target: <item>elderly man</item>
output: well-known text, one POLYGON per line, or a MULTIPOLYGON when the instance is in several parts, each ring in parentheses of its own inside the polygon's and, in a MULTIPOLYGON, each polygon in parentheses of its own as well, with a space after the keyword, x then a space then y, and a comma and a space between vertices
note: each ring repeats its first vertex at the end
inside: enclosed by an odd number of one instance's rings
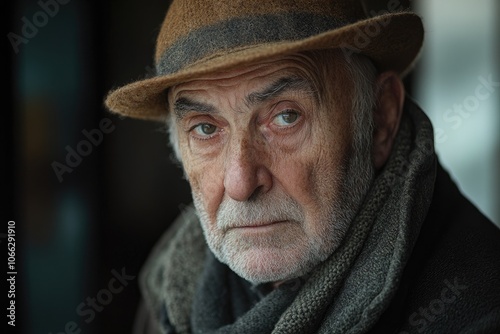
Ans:
POLYGON ((171 143, 191 187, 194 205, 171 226, 155 248, 142 273, 141 285, 144 301, 137 318, 137 333, 396 333, 402 332, 449 333, 466 332, 497 333, 500 328, 500 231, 466 200, 439 164, 433 149, 433 130, 428 118, 406 94, 401 78, 412 68, 424 38, 420 17, 406 11, 388 12, 367 19, 362 4, 352 0, 258 1, 177 0, 171 4, 157 40, 156 61, 158 76, 127 85, 111 92, 105 103, 113 113, 168 123, 171 143))

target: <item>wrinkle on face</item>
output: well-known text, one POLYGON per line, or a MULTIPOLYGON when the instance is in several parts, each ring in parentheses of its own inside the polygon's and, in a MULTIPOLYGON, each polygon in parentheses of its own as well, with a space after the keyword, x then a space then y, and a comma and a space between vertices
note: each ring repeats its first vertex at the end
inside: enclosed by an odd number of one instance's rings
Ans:
POLYGON ((300 54, 274 59, 243 68, 204 77, 173 87, 169 92, 170 109, 178 102, 179 144, 183 162, 207 241, 214 254, 241 276, 253 281, 265 281, 290 278, 302 274, 330 254, 338 245, 334 243, 332 234, 337 234, 337 220, 340 215, 334 211, 340 207, 341 189, 352 138, 351 129, 349 78, 341 66, 332 66, 340 61, 334 54, 328 58, 333 64, 327 66, 311 55, 300 54), (218 228, 217 220, 222 208, 234 210, 223 217, 257 217, 277 219, 270 201, 283 202, 283 207, 293 208, 297 219, 283 215, 294 223, 269 228, 257 233, 236 229, 228 231, 218 228), (276 132, 271 121, 274 108, 281 105, 302 111, 300 122, 283 132, 276 132), (222 129, 215 137, 205 141, 193 138, 186 124, 198 117, 215 124, 222 129), (289 91, 285 90, 286 80, 298 85, 289 91), (263 215, 251 214, 253 210, 261 210, 263 215), (196 109, 198 104, 199 110, 188 110, 186 105, 196 109))

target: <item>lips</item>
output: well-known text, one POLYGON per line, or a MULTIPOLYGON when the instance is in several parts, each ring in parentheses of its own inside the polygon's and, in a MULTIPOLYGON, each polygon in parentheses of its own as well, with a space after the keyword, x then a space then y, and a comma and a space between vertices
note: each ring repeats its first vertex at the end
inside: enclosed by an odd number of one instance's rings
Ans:
POLYGON ((247 223, 244 225, 238 226, 234 226, 230 228, 247 228, 251 229, 252 228, 261 228, 275 225, 286 222, 286 220, 281 220, 279 221, 265 222, 247 223))

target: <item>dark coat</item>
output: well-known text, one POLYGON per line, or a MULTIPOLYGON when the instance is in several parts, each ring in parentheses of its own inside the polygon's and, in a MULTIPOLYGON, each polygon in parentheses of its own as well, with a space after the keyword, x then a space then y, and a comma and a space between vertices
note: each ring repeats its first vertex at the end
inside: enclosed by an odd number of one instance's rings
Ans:
POLYGON ((416 244, 403 275, 400 286, 391 304, 371 333, 500 333, 500 229, 490 221, 467 199, 461 193, 446 171, 439 164, 432 203, 416 244))
MULTIPOLYGON (((468 200, 463 196, 446 171, 438 164, 432 203, 406 267, 395 295, 388 307, 370 333, 483 333, 500 334, 500 229, 489 220, 468 200)), ((142 304, 137 315, 135 333, 159 333, 150 314, 142 304)), ((164 326, 169 327, 167 318, 163 318, 164 326)))

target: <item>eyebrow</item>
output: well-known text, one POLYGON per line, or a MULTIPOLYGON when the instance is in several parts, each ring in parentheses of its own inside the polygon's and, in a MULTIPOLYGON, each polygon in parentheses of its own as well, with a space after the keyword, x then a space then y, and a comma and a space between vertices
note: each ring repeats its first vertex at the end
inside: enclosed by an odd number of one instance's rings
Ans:
MULTIPOLYGON (((261 91, 251 93, 245 98, 245 102, 248 107, 265 102, 289 91, 300 91, 312 96, 317 100, 317 92, 312 87, 311 83, 307 80, 299 76, 291 76, 283 77, 275 81, 261 91)), ((178 120, 182 120, 187 113, 194 111, 194 112, 210 114, 217 112, 216 108, 209 104, 198 102, 186 97, 181 97, 175 101, 173 110, 178 120)))
POLYGON ((286 92, 291 91, 299 91, 304 92, 308 95, 313 95, 316 99, 317 97, 316 93, 309 81, 299 76, 290 76, 286 77, 283 77, 270 84, 270 85, 260 92, 250 93, 246 98, 246 102, 248 106, 250 106, 261 103, 274 98, 286 92))
POLYGON ((215 107, 211 105, 205 103, 197 102, 185 97, 177 99, 173 106, 174 112, 178 120, 181 120, 187 113, 191 111, 195 111, 201 113, 215 113, 216 111, 215 107))

